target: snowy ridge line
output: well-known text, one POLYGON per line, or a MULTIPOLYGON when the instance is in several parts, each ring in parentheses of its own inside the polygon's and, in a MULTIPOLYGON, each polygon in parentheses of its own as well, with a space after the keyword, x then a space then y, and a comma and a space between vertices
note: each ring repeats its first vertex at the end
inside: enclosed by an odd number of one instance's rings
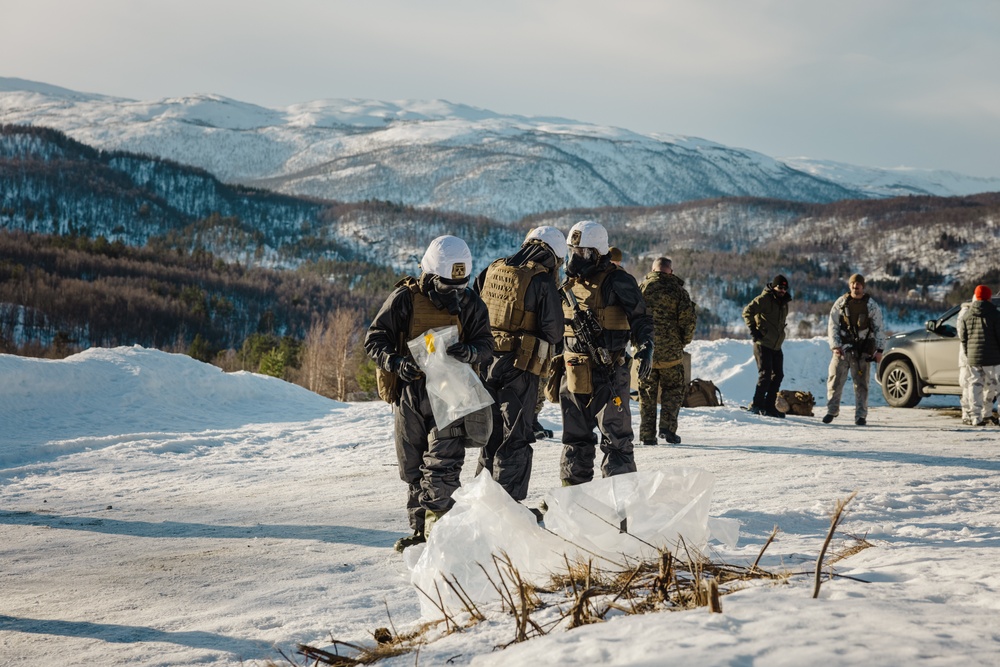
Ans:
POLYGON ((427 101, 319 100, 274 110, 216 95, 197 95, 145 102, 74 93, 42 84, 0 78, 0 122, 52 127, 94 147, 154 155, 206 169, 225 181, 341 201, 390 200, 424 208, 456 211, 511 222, 530 214, 563 209, 658 205, 725 196, 751 196, 810 202, 917 194, 950 196, 1000 190, 1000 179, 969 177, 949 172, 860 168, 804 158, 780 160, 749 150, 729 147, 703 139, 661 134, 648 135, 571 120, 506 115, 440 100, 427 101))

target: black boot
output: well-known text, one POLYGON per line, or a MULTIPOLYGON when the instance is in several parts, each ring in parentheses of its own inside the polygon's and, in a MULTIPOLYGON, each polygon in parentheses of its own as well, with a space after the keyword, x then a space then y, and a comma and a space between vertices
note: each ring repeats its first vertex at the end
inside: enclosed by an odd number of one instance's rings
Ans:
POLYGON ((668 430, 664 430, 659 433, 659 437, 663 438, 668 444, 681 444, 681 438, 674 432, 668 430))
POLYGON ((543 428, 536 417, 532 425, 533 434, 536 440, 540 440, 544 439, 553 438, 554 434, 552 430, 543 428))

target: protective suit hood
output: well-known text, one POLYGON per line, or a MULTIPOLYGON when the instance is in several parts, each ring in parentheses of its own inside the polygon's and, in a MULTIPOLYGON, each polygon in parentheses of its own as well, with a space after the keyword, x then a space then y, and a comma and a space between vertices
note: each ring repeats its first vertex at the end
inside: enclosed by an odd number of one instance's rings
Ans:
POLYGON ((564 234, 556 228, 551 226, 541 226, 533 229, 528 233, 525 239, 525 244, 533 240, 537 240, 547 245, 554 255, 561 261, 566 257, 568 250, 566 240, 564 234))

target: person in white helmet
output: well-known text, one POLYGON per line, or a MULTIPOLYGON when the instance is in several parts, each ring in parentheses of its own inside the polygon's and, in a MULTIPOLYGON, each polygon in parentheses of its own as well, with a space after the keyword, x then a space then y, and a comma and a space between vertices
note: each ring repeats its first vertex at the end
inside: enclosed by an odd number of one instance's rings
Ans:
POLYGON ((380 395, 392 404, 395 424, 395 443, 401 478, 408 484, 407 512, 413 534, 396 541, 397 552, 424 541, 433 523, 453 506, 452 494, 460 487, 460 475, 465 455, 465 438, 454 434, 463 424, 453 424, 441 434, 436 429, 423 375, 410 354, 407 342, 430 329, 455 324, 459 327, 460 341, 448 347, 447 353, 467 364, 487 364, 493 356, 493 341, 486 305, 468 285, 472 264, 471 252, 464 241, 454 236, 440 236, 430 243, 420 263, 421 272, 418 278, 406 277, 396 285, 369 327, 364 344, 366 352, 377 364, 380 395))
POLYGON ((632 422, 630 407, 630 359, 625 347, 631 342, 635 350, 640 380, 649 376, 652 366, 654 325, 636 280, 624 270, 612 264, 606 228, 594 221, 580 221, 572 228, 568 236, 569 256, 566 267, 567 279, 562 290, 572 293, 580 307, 593 315, 600 328, 599 348, 607 353, 611 365, 606 366, 593 356, 570 325, 575 312, 566 298, 563 305, 564 319, 568 322, 564 331, 564 374, 560 386, 560 401, 563 419, 563 447, 560 475, 564 486, 592 481, 598 440, 595 429, 600 430, 601 470, 604 477, 635 471, 632 422))
POLYGON ((567 250, 564 234, 554 227, 543 226, 530 230, 519 250, 511 256, 495 260, 477 278, 474 288, 487 305, 495 346, 495 356, 485 375, 485 385, 494 397, 493 414, 494 427, 490 442, 482 451, 477 472, 485 469, 517 502, 526 499, 532 467, 534 434, 534 412, 540 377, 562 342, 564 324, 556 276, 567 250))

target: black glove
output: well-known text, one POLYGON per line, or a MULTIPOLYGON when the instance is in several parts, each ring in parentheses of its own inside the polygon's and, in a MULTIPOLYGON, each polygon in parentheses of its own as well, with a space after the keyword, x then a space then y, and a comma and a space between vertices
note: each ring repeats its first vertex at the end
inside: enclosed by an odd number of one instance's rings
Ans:
POLYGON ((650 375, 652 368, 653 347, 652 343, 646 343, 636 351, 635 359, 638 361, 638 368, 637 372, 639 380, 644 380, 650 375))
POLYGON ((759 330, 755 329, 751 331, 751 338, 754 343, 760 343, 763 337, 759 330))
POLYGON ((402 356, 393 357, 393 372, 402 380, 406 382, 412 382, 422 377, 423 373, 414 361, 402 356))
POLYGON ((448 355, 464 363, 472 363, 477 359, 478 351, 476 347, 470 344, 461 342, 450 345, 446 350, 448 355))

